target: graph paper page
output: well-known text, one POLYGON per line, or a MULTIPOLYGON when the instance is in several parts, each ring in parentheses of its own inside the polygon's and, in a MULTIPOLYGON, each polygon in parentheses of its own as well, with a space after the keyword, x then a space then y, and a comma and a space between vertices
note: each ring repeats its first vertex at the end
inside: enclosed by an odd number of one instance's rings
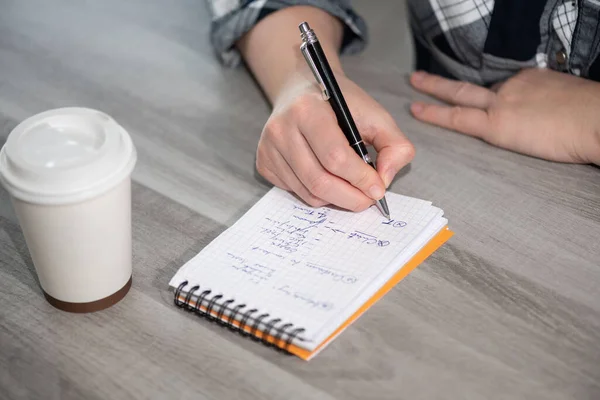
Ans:
POLYGON ((391 220, 383 217, 375 207, 356 213, 326 207, 310 208, 290 193, 274 187, 233 225, 213 241, 179 270, 169 283, 174 287, 187 280, 188 286, 199 285, 201 290, 211 289, 213 294, 222 294, 224 299, 234 299, 236 304, 243 304, 306 329, 305 336, 310 340, 318 333, 329 332, 336 327, 330 325, 352 310, 347 307, 374 290, 373 283, 381 280, 380 274, 398 270, 403 264, 397 264, 405 250, 410 246, 414 254, 419 249, 414 247, 419 238, 429 238, 445 224, 441 211, 429 202, 392 193, 386 195, 392 216, 391 220))

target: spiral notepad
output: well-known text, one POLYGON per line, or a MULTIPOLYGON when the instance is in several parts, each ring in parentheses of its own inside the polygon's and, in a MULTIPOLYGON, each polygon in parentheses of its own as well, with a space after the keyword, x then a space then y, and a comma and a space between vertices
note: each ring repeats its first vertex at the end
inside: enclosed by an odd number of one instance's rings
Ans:
POLYGON ((382 216, 375 207, 356 213, 328 207, 311 208, 286 191, 274 187, 236 222, 178 270, 169 283, 174 291, 174 301, 177 306, 216 322, 264 344, 308 360, 312 358, 402 279, 453 235, 441 210, 430 202, 393 193, 386 195, 392 216, 390 220, 382 216))

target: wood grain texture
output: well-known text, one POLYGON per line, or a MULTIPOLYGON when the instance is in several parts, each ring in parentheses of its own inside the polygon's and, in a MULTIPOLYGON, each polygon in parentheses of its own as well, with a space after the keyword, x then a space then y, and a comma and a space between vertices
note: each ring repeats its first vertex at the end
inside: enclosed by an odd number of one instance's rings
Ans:
MULTIPOLYGON (((0 144, 20 119, 50 108, 71 105, 95 107, 113 116, 130 131, 139 153, 133 196, 134 276, 132 291, 114 308, 88 315, 72 315, 55 310, 44 300, 23 238, 5 192, 0 189, 0 398, 14 399, 197 398, 216 399, 448 399, 600 399, 600 169, 552 163, 504 151, 468 137, 417 122, 406 112, 410 99, 423 98, 411 90, 404 80, 406 38, 395 48, 393 37, 406 27, 393 27, 397 17, 384 7, 369 8, 369 1, 356 2, 374 28, 371 45, 365 54, 344 58, 347 73, 387 108, 417 148, 417 157, 393 183, 391 191, 430 200, 443 208, 456 235, 310 363, 287 357, 175 308, 167 283, 176 270, 246 211, 270 187, 254 173, 254 150, 270 109, 244 69, 224 70, 215 61, 207 41, 208 21, 203 4, 190 0, 175 2, 143 1, 55 2, 0 0, 0 144)), ((403 13, 400 3, 391 6, 394 12, 403 13)))

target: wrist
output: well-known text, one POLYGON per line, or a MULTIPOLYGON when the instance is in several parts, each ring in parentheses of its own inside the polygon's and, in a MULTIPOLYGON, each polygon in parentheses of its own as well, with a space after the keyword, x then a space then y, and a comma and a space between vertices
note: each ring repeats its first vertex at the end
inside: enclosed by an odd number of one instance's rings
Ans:
MULTIPOLYGON (((312 92, 318 96, 321 90, 311 69, 302 56, 295 69, 286 76, 278 90, 274 94, 271 99, 274 109, 281 105, 289 104, 294 99, 301 95, 312 92)), ((339 81, 347 78, 340 63, 329 60, 331 68, 335 77, 339 81)), ((338 60, 336 55, 334 59, 338 60)))
POLYGON ((303 74, 307 71, 312 75, 300 50, 301 38, 298 26, 303 21, 308 21, 318 35, 320 43, 334 71, 341 71, 341 64, 338 56, 338 52, 342 42, 343 32, 343 24, 339 19, 318 8, 310 6, 293 6, 274 12, 263 19, 238 41, 237 45, 247 65, 255 77, 271 103, 275 103, 287 86, 297 78, 299 73, 303 74))
POLYGON ((600 115, 597 111, 600 107, 600 102, 597 97, 600 93, 600 85, 594 82, 593 87, 590 85, 591 90, 589 100, 588 109, 590 113, 592 125, 590 130, 591 134, 586 144, 587 162, 600 166, 600 115))
POLYGON ((579 162, 582 163, 594 164, 600 166, 600 113, 597 112, 600 107, 600 83, 580 79, 577 94, 578 107, 582 114, 576 117, 581 122, 580 133, 574 143, 576 151, 580 158, 579 162))
POLYGON ((593 131, 592 144, 592 149, 590 158, 590 162, 600 167, 600 118, 595 127, 593 131))

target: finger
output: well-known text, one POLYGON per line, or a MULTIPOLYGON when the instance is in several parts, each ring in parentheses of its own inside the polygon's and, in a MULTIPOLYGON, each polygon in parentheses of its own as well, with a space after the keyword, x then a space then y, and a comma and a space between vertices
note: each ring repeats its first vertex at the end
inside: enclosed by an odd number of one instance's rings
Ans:
POLYGON ((419 71, 412 74, 410 81, 415 88, 420 91, 433 96, 443 101, 460 106, 486 109, 491 105, 495 98, 495 93, 488 89, 466 82, 451 80, 434 75, 419 71))
POLYGON ((324 112, 315 112, 309 117, 301 119, 300 130, 320 163, 327 171, 336 176, 345 180, 374 200, 380 200, 385 194, 385 186, 377 171, 367 164, 353 149, 337 124, 334 113, 324 112))
POLYGON ((264 138, 261 138, 258 143, 256 155, 256 168, 260 175, 272 184, 284 190, 290 191, 290 187, 281 180, 277 174, 277 169, 274 164, 272 155, 269 149, 269 141, 264 138))
POLYGON ((297 134, 289 135, 286 143, 287 149, 282 155, 296 175, 300 181, 308 190, 312 195, 329 203, 344 209, 355 211, 360 211, 365 209, 373 204, 373 200, 348 182, 328 172, 320 163, 315 154, 304 137, 298 132, 297 134))
POLYGON ((327 204, 326 202, 313 196, 299 181, 287 163, 279 153, 270 140, 261 137, 257 150, 257 157, 256 166, 258 171, 263 177, 276 186, 282 189, 296 193, 300 198, 308 204, 314 207, 320 207, 327 204))
POLYGON ((292 191, 298 195, 304 202, 313 207, 317 208, 328 204, 328 202, 313 195, 301 182, 285 159, 277 150, 273 149, 270 155, 274 168, 277 172, 276 177, 282 182, 292 191))
POLYGON ((414 159, 415 153, 415 149, 413 145, 397 126, 392 117, 388 115, 386 118, 382 118, 375 124, 369 126, 364 129, 364 136, 365 140, 372 144, 377 152, 377 169, 383 181, 386 188, 390 185, 394 177, 400 170, 414 159))
POLYGON ((487 112, 476 108, 462 108, 457 106, 451 107, 420 103, 416 102, 411 107, 411 111, 416 118, 422 121, 472 136, 484 139, 491 133, 491 126, 487 112))
POLYGON ((268 181, 275 186, 287 191, 291 191, 291 188, 283 181, 277 176, 277 173, 272 170, 273 167, 262 167, 264 168, 260 170, 260 174, 268 181))

